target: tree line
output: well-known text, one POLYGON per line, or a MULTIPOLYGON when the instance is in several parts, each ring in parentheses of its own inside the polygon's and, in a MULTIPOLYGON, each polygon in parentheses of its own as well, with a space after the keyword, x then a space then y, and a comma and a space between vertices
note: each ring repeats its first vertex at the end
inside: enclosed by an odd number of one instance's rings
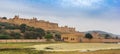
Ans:
POLYGON ((60 35, 56 34, 55 35, 54 37, 52 33, 46 33, 48 32, 41 28, 36 28, 28 26, 25 24, 17 25, 5 22, 0 22, 0 39, 43 39, 44 38, 49 40, 50 39, 54 39, 52 38, 59 39, 60 39, 60 35), (21 32, 16 32, 13 30, 18 30, 21 32), (7 30, 10 32, 5 31, 7 30))

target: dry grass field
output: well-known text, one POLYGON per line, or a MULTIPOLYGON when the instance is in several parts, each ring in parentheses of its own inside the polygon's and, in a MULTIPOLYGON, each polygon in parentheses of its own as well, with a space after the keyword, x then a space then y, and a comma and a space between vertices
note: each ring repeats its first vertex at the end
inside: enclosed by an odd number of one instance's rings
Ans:
POLYGON ((104 43, 58 43, 56 44, 48 44, 34 45, 29 47, 31 47, 37 49, 35 50, 39 50, 52 51, 78 51, 82 52, 91 51, 104 50, 116 49, 120 49, 120 44, 104 43))
POLYGON ((73 51, 67 51, 63 52, 65 51, 61 51, 55 52, 56 51, 52 52, 48 51, 49 52, 44 52, 44 54, 120 54, 120 50, 102 50, 98 51, 94 51, 90 52, 85 52, 73 51))
POLYGON ((6 43, 8 44, 4 43, 0 43, 0 54, 120 54, 120 44, 114 44, 100 43, 6 43), (31 47, 36 49, 37 50, 30 49, 32 48, 31 47), (29 46, 30 48, 28 48, 29 46))

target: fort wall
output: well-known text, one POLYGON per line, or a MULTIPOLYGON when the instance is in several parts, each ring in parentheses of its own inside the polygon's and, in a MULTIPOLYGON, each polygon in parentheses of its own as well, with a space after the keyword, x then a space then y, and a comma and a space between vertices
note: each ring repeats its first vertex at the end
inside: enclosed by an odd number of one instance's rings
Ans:
POLYGON ((17 25, 25 24, 29 26, 37 28, 41 28, 45 30, 56 30, 60 32, 64 32, 62 33, 66 32, 64 33, 68 32, 67 33, 73 32, 77 32, 75 30, 75 28, 67 27, 68 26, 63 27, 59 27, 57 23, 54 23, 42 20, 37 20, 37 18, 30 19, 20 18, 18 17, 20 16, 15 16, 14 18, 6 19, 2 19, 1 17, 0 22, 6 22, 10 23, 19 24, 17 25))

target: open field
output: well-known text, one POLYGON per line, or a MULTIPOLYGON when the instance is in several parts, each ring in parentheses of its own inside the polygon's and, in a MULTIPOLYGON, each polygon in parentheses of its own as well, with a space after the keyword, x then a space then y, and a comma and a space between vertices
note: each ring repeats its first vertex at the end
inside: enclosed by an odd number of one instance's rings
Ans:
POLYGON ((57 52, 53 51, 55 52, 47 51, 49 52, 43 51, 39 51, 31 50, 27 49, 29 50, 8 50, 0 51, 0 54, 120 54, 120 50, 106 50, 98 51, 86 52, 72 51, 61 51, 57 52))
POLYGON ((62 43, 60 42, 9 42, 7 43, 0 43, 0 48, 23 48, 29 46, 37 45, 44 44, 49 44, 53 43, 51 44, 56 43, 62 43))
POLYGON ((36 48, 34 49, 39 50, 52 51, 79 51, 83 52, 90 51, 102 50, 115 49, 120 49, 120 44, 116 44, 104 43, 59 43, 55 44, 45 44, 39 45, 29 46, 32 48, 36 48))
POLYGON ((47 42, 45 43, 6 43, 8 44, 4 43, 0 43, 0 54, 120 54, 120 44, 111 44, 97 43, 51 43, 47 42), (95 51, 92 49, 98 49, 99 48, 113 48, 109 50, 106 49, 104 50, 99 50, 95 51), (79 51, 82 49, 87 49, 88 52, 83 52, 79 51), (29 49, 31 48, 27 48, 25 47, 30 47, 28 46, 35 48, 35 46, 37 50, 29 49), (50 49, 45 49, 47 47, 50 49), (49 48, 54 48, 52 50, 49 48), (90 51, 91 48, 93 51, 90 51), (1 49, 2 48, 4 49, 1 49), (116 49, 113 49, 114 48, 116 49))

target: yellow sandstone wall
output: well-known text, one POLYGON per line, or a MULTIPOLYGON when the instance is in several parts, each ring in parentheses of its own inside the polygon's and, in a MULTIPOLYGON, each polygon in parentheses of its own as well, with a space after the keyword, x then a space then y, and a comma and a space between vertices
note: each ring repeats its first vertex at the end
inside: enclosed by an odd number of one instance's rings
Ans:
POLYGON ((83 38, 85 34, 81 32, 77 32, 75 33, 65 33, 61 35, 61 39, 64 41, 69 42, 81 42, 81 38, 83 38))

